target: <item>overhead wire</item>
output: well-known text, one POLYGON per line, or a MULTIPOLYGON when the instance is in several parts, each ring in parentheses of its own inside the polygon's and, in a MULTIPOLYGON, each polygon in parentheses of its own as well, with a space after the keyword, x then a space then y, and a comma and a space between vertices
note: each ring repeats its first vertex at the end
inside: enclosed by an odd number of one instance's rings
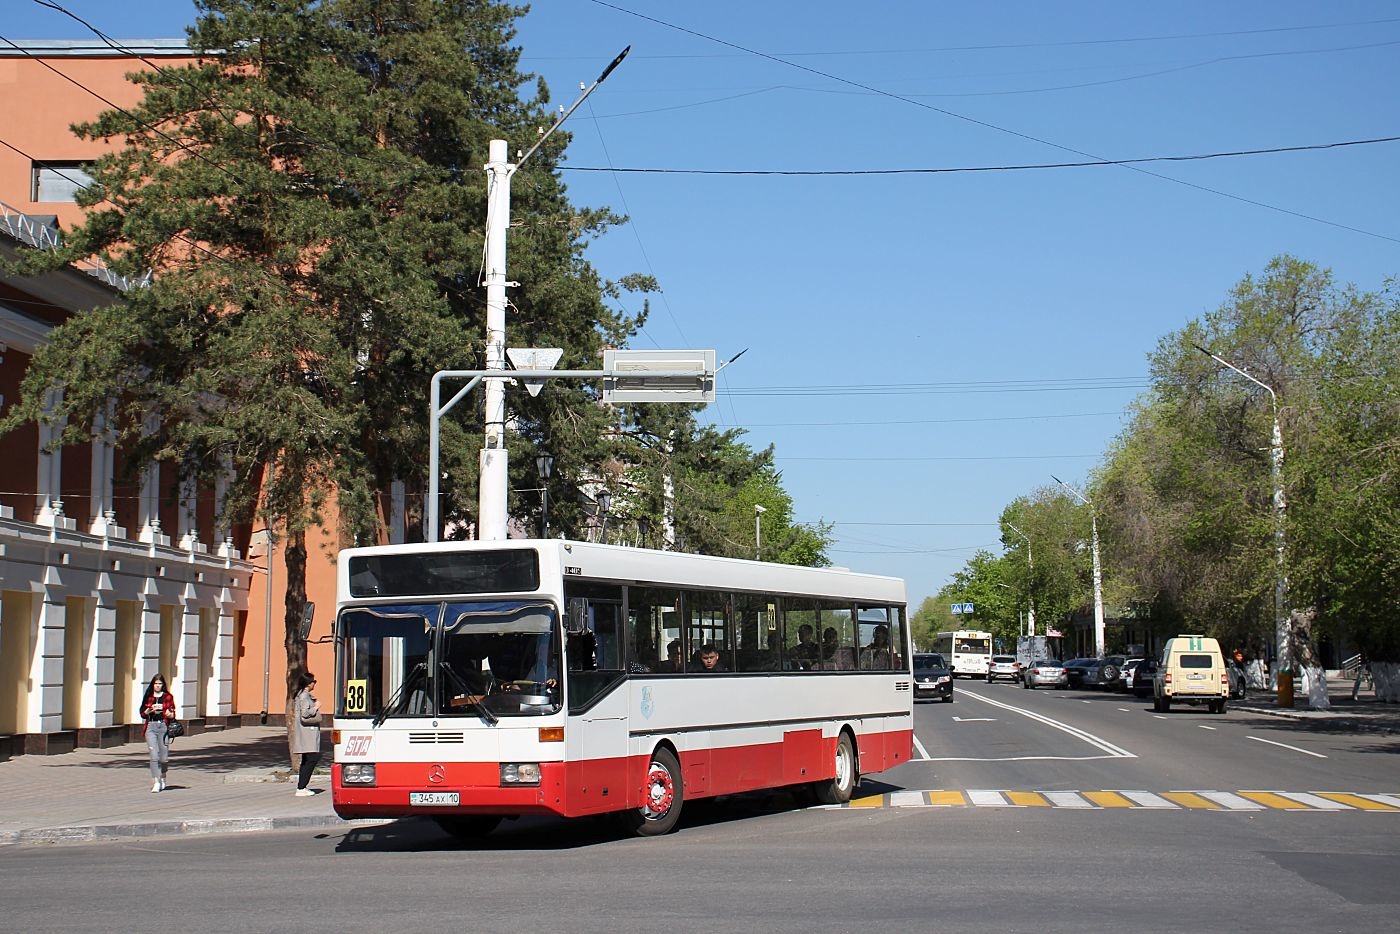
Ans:
MULTIPOLYGON (((1114 162, 1099 155, 937 106, 795 62, 629 9, 606 0, 588 0, 593 4, 604 7, 680 32, 745 53, 898 101, 980 127, 1097 161, 1114 162)), ((1400 238, 1393 237, 1227 192, 1222 190, 1161 174, 1131 163, 1115 163, 1127 170, 1178 185, 1291 216, 1387 241, 1400 243, 1400 238)))

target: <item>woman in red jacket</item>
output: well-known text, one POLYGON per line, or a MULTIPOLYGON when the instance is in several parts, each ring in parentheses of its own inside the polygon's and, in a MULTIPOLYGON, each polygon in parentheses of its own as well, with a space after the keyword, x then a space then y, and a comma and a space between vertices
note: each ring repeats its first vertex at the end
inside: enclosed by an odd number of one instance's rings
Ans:
POLYGON ((167 732, 167 722, 175 718, 175 707, 173 697, 166 689, 165 678, 157 672, 148 686, 140 706, 140 713, 146 724, 145 735, 150 756, 150 764, 153 780, 152 793, 157 793, 165 789, 169 757, 169 745, 166 740, 167 732))

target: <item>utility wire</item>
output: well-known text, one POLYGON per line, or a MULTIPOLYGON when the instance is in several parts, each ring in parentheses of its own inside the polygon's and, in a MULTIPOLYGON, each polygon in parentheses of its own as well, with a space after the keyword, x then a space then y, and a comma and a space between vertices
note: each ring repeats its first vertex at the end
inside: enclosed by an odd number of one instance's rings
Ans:
MULTIPOLYGON (((604 0, 589 0, 596 5, 601 6, 764 59, 886 97, 990 130, 1071 153, 1095 161, 1114 162, 1101 156, 923 102, 753 49, 632 10, 604 0)), ((1128 170, 1175 184, 1280 213, 1400 244, 1400 239, 1285 208, 1217 189, 1154 172, 1135 164, 1117 163, 1128 170)))
POLYGON ((1159 162, 1184 162, 1259 155, 1322 150, 1395 142, 1400 141, 1400 136, 1381 137, 1313 144, 1180 155, 1155 156, 1130 159, 953 167, 827 170, 701 169, 609 166, 605 167, 561 166, 564 171, 588 172, 748 176, 852 176, 919 175, 1038 170, 1130 165, 1159 162))

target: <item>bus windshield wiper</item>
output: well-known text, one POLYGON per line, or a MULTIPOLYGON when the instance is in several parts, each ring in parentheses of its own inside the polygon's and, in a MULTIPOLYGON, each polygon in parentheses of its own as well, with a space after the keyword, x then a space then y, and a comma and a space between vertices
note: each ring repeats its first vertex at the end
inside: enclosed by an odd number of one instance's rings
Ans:
POLYGON ((419 662, 409 673, 396 691, 373 721, 373 726, 377 728, 392 714, 400 712, 399 708, 403 705, 409 691, 419 679, 426 676, 427 667, 426 662, 419 662))
POLYGON ((446 661, 438 663, 444 678, 450 685, 453 691, 468 701, 481 719, 491 725, 498 723, 499 719, 471 689, 451 667, 446 661))

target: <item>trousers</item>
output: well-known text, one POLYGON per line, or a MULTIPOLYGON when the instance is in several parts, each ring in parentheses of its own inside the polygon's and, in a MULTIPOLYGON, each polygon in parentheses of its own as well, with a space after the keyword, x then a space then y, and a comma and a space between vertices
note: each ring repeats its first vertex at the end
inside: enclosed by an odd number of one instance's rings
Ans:
POLYGON ((169 759, 169 746, 166 740, 166 724, 162 721, 154 721, 147 724, 146 738, 149 754, 151 774, 153 779, 163 779, 168 771, 169 759))
POLYGON ((314 753, 302 753, 301 758, 298 779, 297 789, 300 790, 307 787, 313 772, 320 759, 320 752, 314 753))

